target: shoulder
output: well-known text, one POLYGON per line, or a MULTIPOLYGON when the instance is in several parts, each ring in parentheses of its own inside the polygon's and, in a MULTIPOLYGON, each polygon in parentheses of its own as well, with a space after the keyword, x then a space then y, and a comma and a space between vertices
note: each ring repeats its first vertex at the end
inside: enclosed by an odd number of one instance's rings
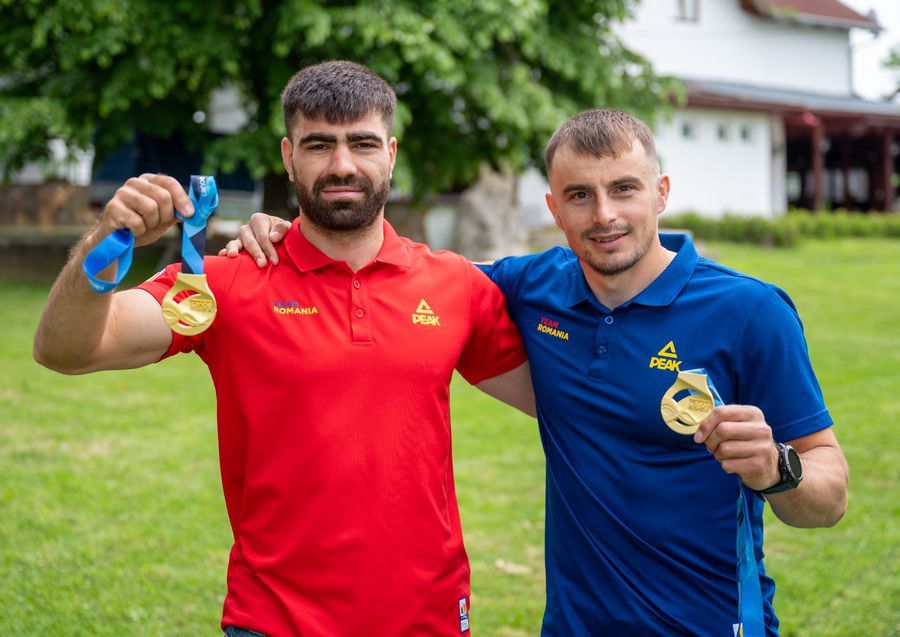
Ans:
POLYGON ((789 295, 778 286, 742 272, 738 271, 706 258, 700 257, 691 279, 691 285, 705 290, 715 295, 716 302, 730 302, 739 304, 746 309, 763 304, 783 305, 795 311, 795 306, 789 295))
POLYGON ((467 262, 466 258, 459 254, 449 250, 433 250, 427 245, 402 236, 398 237, 399 241, 404 247, 408 253, 412 261, 421 261, 434 262, 446 264, 467 262))
POLYGON ((505 279, 513 278, 518 279, 526 279, 539 278, 544 280, 558 276, 568 276, 573 264, 577 264, 577 258, 569 247, 556 246, 540 253, 528 255, 505 257, 494 262, 489 268, 493 279, 493 271, 505 279))
POLYGON ((718 326, 729 326, 739 338, 752 340, 771 332, 782 330, 785 334, 802 332, 802 324, 797 308, 788 293, 776 285, 701 257, 682 297, 706 306, 710 315, 716 317, 718 326))

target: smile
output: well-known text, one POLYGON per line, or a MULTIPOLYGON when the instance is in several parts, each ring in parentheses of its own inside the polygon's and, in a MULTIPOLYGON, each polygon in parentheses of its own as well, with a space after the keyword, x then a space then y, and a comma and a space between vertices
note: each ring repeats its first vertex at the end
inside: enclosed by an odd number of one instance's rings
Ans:
POLYGON ((588 237, 594 243, 607 247, 611 247, 627 236, 627 233, 619 233, 615 234, 596 235, 588 237))

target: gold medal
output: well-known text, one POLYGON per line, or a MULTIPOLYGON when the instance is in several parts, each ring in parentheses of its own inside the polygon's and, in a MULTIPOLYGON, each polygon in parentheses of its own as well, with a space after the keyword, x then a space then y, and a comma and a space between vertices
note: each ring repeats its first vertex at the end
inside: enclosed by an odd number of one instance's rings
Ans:
POLYGON ((700 424, 713 410, 715 401, 709 386, 707 374, 695 371, 684 371, 679 373, 675 383, 667 390, 662 399, 660 407, 661 416, 668 427, 677 433, 687 435, 691 435, 696 432, 700 424))
POLYGON ((165 321, 174 332, 187 336, 199 334, 208 328, 215 317, 217 309, 215 299, 207 283, 206 274, 187 274, 179 271, 175 282, 164 298, 162 304, 162 312, 165 321), (178 302, 174 298, 182 292, 188 292, 178 302))

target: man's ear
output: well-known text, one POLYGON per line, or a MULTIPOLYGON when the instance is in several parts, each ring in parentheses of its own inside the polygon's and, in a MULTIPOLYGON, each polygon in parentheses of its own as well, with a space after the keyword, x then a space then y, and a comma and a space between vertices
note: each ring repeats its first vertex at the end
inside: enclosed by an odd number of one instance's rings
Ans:
POLYGON ((665 210, 670 190, 670 178, 666 173, 660 176, 658 183, 658 191, 657 214, 661 214, 665 210))
POLYGON ((390 173, 392 177, 394 167, 396 162, 397 146, 397 139, 392 136, 389 140, 388 144, 388 148, 390 156, 390 173))
POLYGON ((556 203, 553 197, 552 191, 545 194, 545 201, 554 219, 556 225, 559 229, 564 230, 563 226, 561 224, 557 211, 556 203))
POLYGON ((290 181, 294 182, 295 177, 293 173, 293 165, 291 160, 292 150, 292 143, 284 136, 281 141, 281 153, 283 164, 290 181))

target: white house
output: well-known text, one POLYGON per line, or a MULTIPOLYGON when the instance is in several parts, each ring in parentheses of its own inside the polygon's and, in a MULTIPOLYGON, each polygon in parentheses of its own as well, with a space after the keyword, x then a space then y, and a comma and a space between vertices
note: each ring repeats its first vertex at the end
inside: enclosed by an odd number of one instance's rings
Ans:
POLYGON ((654 126, 663 170, 671 175, 673 184, 668 209, 673 212, 692 211, 715 217, 727 212, 771 216, 784 212, 789 205, 809 208, 894 209, 896 193, 891 176, 898 171, 900 148, 900 105, 862 100, 853 94, 849 30, 859 28, 877 32, 881 28, 873 15, 862 16, 837 0, 642 0, 634 19, 617 29, 626 46, 650 59, 657 73, 679 77, 687 84, 687 103, 654 126))

